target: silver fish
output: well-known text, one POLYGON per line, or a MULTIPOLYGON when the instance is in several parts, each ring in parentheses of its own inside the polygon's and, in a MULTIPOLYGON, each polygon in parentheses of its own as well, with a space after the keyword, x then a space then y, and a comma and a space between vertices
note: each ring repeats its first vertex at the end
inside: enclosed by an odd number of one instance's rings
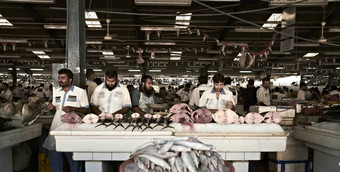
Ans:
POLYGON ((167 142, 169 140, 157 139, 153 139, 152 142, 154 144, 163 144, 167 142))
POLYGON ((152 162, 150 162, 150 168, 153 169, 155 168, 155 164, 152 162))
POLYGON ((183 151, 181 157, 183 162, 190 172, 194 172, 198 171, 196 169, 193 161, 189 154, 190 153, 184 152, 183 151))
POLYGON ((150 148, 152 149, 148 149, 143 152, 143 154, 145 154, 155 156, 159 158, 166 159, 167 159, 177 156, 177 154, 173 152, 166 152, 162 154, 159 153, 158 149, 154 148, 150 148))
POLYGON ((197 157, 193 151, 190 151, 189 154, 191 157, 197 169, 199 166, 199 161, 197 157))
POLYGON ((175 144, 186 146, 193 149, 200 150, 205 150, 210 151, 211 149, 210 147, 200 143, 185 141, 183 141, 179 140, 181 141, 176 141, 175 144))
POLYGON ((173 157, 169 159, 169 164, 170 162, 171 169, 173 172, 177 172, 178 171, 175 165, 176 159, 176 157, 173 157))
POLYGON ((212 156, 209 158, 211 163, 214 167, 216 169, 218 165, 217 166, 218 162, 218 158, 216 156, 212 156))
POLYGON ((175 165, 177 170, 179 171, 177 172, 183 172, 184 170, 184 168, 182 160, 180 157, 176 157, 175 165))
POLYGON ((173 146, 169 149, 176 152, 187 152, 191 151, 191 148, 186 147, 181 145, 171 145, 173 146))
POLYGON ((176 141, 169 141, 165 143, 159 151, 160 154, 164 153, 170 150, 170 149, 174 143, 176 141))
POLYGON ((142 162, 140 159, 137 163, 138 166, 140 170, 145 171, 143 172, 148 172, 148 170, 142 162))
POLYGON ((204 154, 200 154, 199 156, 200 160, 202 166, 206 167, 208 165, 208 161, 206 156, 204 154))
POLYGON ((168 163, 164 160, 160 158, 154 156, 148 155, 138 155, 138 157, 142 157, 147 159, 156 164, 157 165, 158 165, 166 169, 172 170, 171 169, 171 168, 168 163))
POLYGON ((17 110, 15 104, 12 102, 8 102, 4 107, 4 115, 8 117, 15 115, 17 112, 17 110))

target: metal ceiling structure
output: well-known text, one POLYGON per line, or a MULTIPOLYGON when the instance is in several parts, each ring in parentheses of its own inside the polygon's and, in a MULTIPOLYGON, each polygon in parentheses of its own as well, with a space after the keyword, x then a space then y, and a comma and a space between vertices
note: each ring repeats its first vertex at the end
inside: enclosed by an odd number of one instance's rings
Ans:
MULTIPOLYGON (((104 70, 110 68, 116 68, 120 74, 128 75, 157 72, 167 76, 182 75, 197 75, 201 73, 219 71, 227 75, 239 75, 242 70, 250 71, 256 75, 263 75, 269 72, 273 75, 287 75, 295 73, 314 74, 318 72, 327 74, 339 70, 340 58, 340 1, 314 0, 305 1, 251 0, 178 0, 174 1, 166 0, 104 0, 96 1, 86 0, 86 12, 95 12, 98 18, 86 18, 86 22, 101 22, 95 27, 86 27, 86 59, 88 68, 104 70), (284 22, 291 20, 283 15, 283 21, 272 21, 268 24, 275 24, 275 29, 269 30, 261 28, 272 14, 281 14, 289 8, 294 8, 294 22, 287 27, 293 28, 293 32, 287 32, 284 22), (242 68, 236 58, 240 52, 255 55, 254 62, 248 69, 242 68), (289 39, 296 37, 290 43, 283 39, 281 33, 290 35, 289 39), (302 57, 308 53, 319 53, 313 57, 302 57), (322 33, 321 22, 326 22, 322 33), (282 44, 291 48, 285 50, 282 44), (320 39, 323 34, 324 40, 320 39)), ((0 73, 10 73, 9 68, 19 68, 21 72, 30 73, 51 73, 52 63, 65 63, 66 39, 66 0, 1 0, 0 5, 0 73), (43 68, 43 71, 32 71, 31 68, 43 68)))

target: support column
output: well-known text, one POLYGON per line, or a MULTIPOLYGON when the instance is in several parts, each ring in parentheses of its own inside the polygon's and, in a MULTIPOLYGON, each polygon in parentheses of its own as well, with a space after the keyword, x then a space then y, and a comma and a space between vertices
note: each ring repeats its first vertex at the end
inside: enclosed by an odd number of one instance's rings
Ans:
POLYGON ((328 79, 328 84, 329 86, 333 86, 334 84, 334 76, 332 72, 329 72, 328 79))
POLYGON ((14 86, 17 82, 17 74, 16 65, 15 65, 13 66, 12 67, 12 74, 11 72, 12 76, 12 80, 14 86))
POLYGON ((74 74, 73 84, 82 87, 80 88, 85 88, 86 83, 85 80, 86 55, 85 42, 85 0, 67 0, 67 35, 66 42, 67 46, 66 53, 68 70, 69 68, 74 74))

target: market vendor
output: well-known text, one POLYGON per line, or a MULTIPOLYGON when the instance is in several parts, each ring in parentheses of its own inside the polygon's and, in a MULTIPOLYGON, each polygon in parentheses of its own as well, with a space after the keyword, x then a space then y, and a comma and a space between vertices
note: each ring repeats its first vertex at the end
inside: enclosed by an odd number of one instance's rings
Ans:
MULTIPOLYGON (((53 98, 52 103, 48 102, 45 103, 46 107, 50 110, 55 113, 50 129, 52 131, 62 124, 61 120, 61 116, 66 113, 73 112, 78 112, 83 114, 87 114, 89 106, 86 91, 72 84, 73 80, 73 73, 68 69, 62 69, 57 73, 59 74, 58 78, 58 82, 61 89, 57 89, 53 91, 53 98)), ((83 166, 83 162, 79 161, 73 161, 71 152, 56 152, 56 145, 54 136, 48 135, 43 145, 43 147, 47 149, 49 161, 50 166, 53 172, 58 172, 63 171, 64 160, 63 156, 65 156, 68 160, 71 172, 82 172, 83 166)))
POLYGON ((152 85, 153 85, 153 80, 151 76, 147 75, 143 75, 141 79, 141 83, 139 87, 140 88, 134 88, 131 92, 132 111, 138 113, 142 115, 145 115, 147 112, 148 114, 150 110, 147 106, 147 104, 153 104, 155 103, 155 99, 154 92, 152 85))
POLYGON ((297 100, 304 101, 306 100, 306 94, 307 88, 307 84, 302 82, 300 85, 300 88, 297 95, 297 100))
POLYGON ((261 106, 270 106, 271 104, 271 99, 269 90, 270 84, 270 80, 269 78, 265 78, 263 79, 262 80, 262 84, 261 86, 257 91, 256 95, 258 103, 261 106))
POLYGON ((339 101, 339 98, 337 96, 329 94, 331 93, 329 92, 325 90, 325 91, 322 92, 322 96, 325 102, 326 101, 339 101))
POLYGON ((200 76, 199 76, 198 80, 200 85, 192 91, 192 96, 191 94, 189 105, 192 106, 197 106, 198 108, 199 104, 200 99, 204 92, 205 91, 211 87, 208 84, 207 86, 208 80, 208 76, 206 75, 202 75, 200 76))
POLYGON ((13 94, 11 90, 9 88, 9 84, 7 83, 2 83, 2 90, 0 94, 0 98, 2 102, 11 102, 13 99, 13 94))
POLYGON ((199 107, 201 108, 205 108, 210 109, 213 113, 219 110, 230 109, 232 109, 235 104, 233 100, 233 95, 231 91, 225 89, 224 86, 224 78, 223 74, 219 73, 216 73, 213 77, 213 82, 214 86, 210 89, 207 89, 203 94, 199 102, 199 107))
POLYGON ((187 83, 184 87, 177 91, 175 96, 178 98, 179 98, 180 102, 185 103, 189 103, 190 98, 191 94, 191 93, 190 89, 191 85, 190 83, 187 83))
POLYGON ((109 69, 105 74, 105 82, 101 84, 97 87, 96 88, 93 93, 91 99, 90 107, 92 112, 98 115, 99 115, 103 112, 107 113, 111 113, 112 115, 117 114, 124 114, 128 112, 131 107, 131 101, 129 92, 127 88, 123 86, 121 86, 118 82, 118 74, 115 70, 111 69, 109 69))

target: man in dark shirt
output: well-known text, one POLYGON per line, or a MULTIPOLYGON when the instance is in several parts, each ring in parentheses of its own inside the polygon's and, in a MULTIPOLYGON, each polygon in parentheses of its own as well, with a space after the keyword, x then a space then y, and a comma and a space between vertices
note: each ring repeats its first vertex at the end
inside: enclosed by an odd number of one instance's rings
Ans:
POLYGON ((242 96, 244 99, 244 111, 249 111, 249 107, 256 104, 257 103, 256 92, 257 91, 255 87, 254 86, 254 81, 253 79, 249 79, 248 82, 247 89, 246 89, 242 92, 242 96))

